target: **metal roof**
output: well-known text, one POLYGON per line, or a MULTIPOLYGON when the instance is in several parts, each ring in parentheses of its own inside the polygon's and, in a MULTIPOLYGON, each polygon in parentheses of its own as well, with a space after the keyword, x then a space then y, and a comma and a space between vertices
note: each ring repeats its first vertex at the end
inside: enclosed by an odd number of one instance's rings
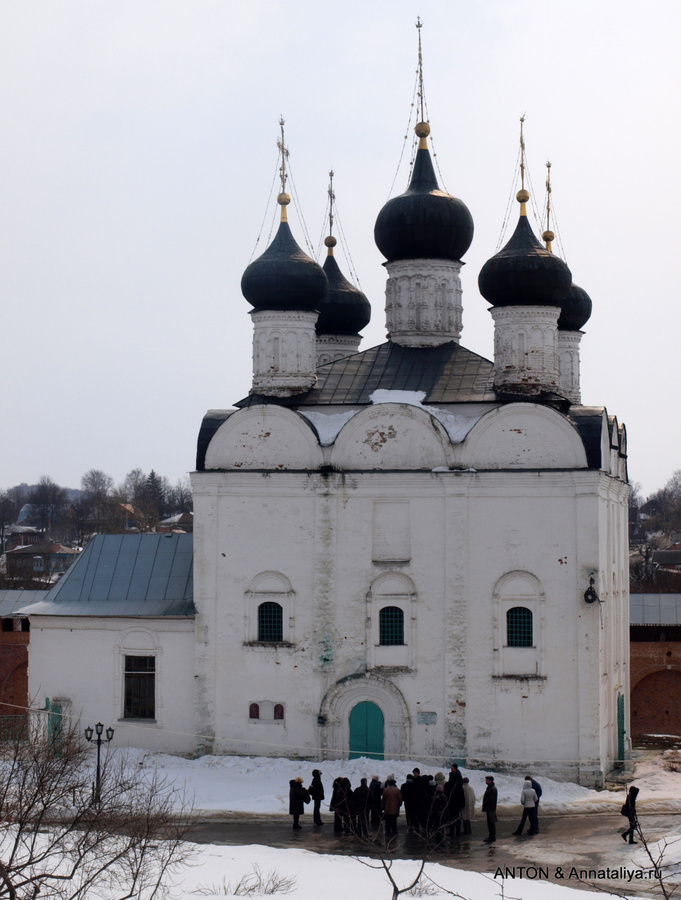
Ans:
POLYGON ((191 616, 195 614, 193 599, 193 539, 191 534, 100 535, 95 537, 56 585, 51 589, 42 602, 34 603, 27 612, 31 615, 98 616, 191 616))
POLYGON ((659 593, 654 594, 646 593, 631 593, 630 598, 630 625, 681 625, 681 594, 659 593))
MULTIPOLYGON (((286 398, 290 406, 346 405, 369 404, 371 392, 378 390, 425 391, 424 403, 448 403, 493 402, 498 399, 493 387, 494 366, 492 362, 453 342, 430 348, 407 348, 390 341, 317 368, 317 385, 306 394, 286 398)), ((235 405, 246 406, 264 402, 264 398, 254 395, 235 405)))
POLYGON ((0 618, 8 618, 15 617, 26 614, 18 611, 38 600, 44 599, 48 596, 48 591, 39 589, 27 590, 19 589, 21 590, 0 590, 0 618))

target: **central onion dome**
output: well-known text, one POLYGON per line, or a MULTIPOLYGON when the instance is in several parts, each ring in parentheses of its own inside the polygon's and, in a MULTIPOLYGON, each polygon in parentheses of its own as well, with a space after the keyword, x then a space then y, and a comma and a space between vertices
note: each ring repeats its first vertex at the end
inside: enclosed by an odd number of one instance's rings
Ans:
POLYGON ((370 303, 364 294, 348 281, 342 273, 333 254, 333 247, 337 244, 334 236, 328 236, 324 242, 328 249, 328 254, 323 266, 323 270, 328 278, 329 286, 328 294, 320 306, 316 329, 317 334, 357 335, 370 321, 371 313, 370 303))
POLYGON ((276 200, 282 207, 282 218, 276 236, 266 251, 246 268, 241 281, 241 289, 245 299, 257 310, 294 310, 311 311, 319 309, 328 291, 328 281, 323 269, 303 252, 294 239, 285 216, 285 207, 290 201, 289 194, 281 193, 276 200))
POLYGON ((560 331, 579 331, 584 326, 591 316, 592 310, 592 300, 584 289, 573 283, 562 305, 562 310, 558 320, 557 326, 560 331))
POLYGON ((495 307, 514 306, 562 306, 572 283, 572 276, 566 264, 557 256, 543 246, 533 233, 526 214, 525 205, 529 197, 528 191, 520 190, 516 196, 521 205, 519 222, 511 238, 501 251, 486 262, 480 272, 478 280, 480 294, 495 307))
POLYGON ((441 259, 459 261, 468 249, 472 241, 474 228, 472 216, 463 201, 440 190, 426 140, 431 127, 423 121, 416 125, 415 132, 420 139, 409 187, 406 192, 388 201, 378 215, 375 226, 374 235, 376 245, 389 262, 412 259, 441 259))

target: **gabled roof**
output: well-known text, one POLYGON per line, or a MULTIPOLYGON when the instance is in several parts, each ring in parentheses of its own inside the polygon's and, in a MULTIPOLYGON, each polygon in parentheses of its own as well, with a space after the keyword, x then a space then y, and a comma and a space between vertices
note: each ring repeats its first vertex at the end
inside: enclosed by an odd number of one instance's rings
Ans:
MULTIPOLYGON (((493 387, 494 367, 492 362, 453 342, 431 348, 406 348, 390 341, 317 368, 317 385, 306 393, 278 400, 281 404, 293 407, 327 405, 368 405, 374 390, 425 391, 425 404, 495 402, 497 398, 493 387)), ((274 398, 252 395, 235 405, 241 407, 270 402, 274 398)))
POLYGON ((193 535, 167 533, 132 535, 97 535, 87 546, 79 557, 41 602, 35 603, 25 613, 33 615, 96 616, 192 616, 196 613, 193 601, 193 535))

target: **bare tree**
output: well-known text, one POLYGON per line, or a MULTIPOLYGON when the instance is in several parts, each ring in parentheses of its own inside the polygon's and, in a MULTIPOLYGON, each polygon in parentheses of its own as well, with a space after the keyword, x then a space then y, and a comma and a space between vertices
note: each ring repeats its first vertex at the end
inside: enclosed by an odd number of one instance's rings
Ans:
POLYGON ((147 900, 164 895, 169 876, 187 857, 187 848, 182 839, 188 807, 179 792, 156 774, 147 775, 111 753, 105 757, 101 777, 101 802, 93 804, 92 753, 75 728, 65 726, 54 734, 31 723, 7 744, 0 745, 0 812, 6 824, 0 831, 0 897, 12 900, 33 900, 38 896, 52 900, 82 900, 95 896, 106 896, 116 900, 147 900))

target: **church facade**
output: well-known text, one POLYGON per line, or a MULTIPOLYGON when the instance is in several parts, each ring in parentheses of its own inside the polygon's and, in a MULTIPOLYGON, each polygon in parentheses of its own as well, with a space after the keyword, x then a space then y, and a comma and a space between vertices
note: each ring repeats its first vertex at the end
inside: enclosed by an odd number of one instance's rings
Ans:
POLYGON ((628 585, 626 432, 604 408, 580 405, 579 341, 592 304, 562 261, 534 237, 526 215, 527 192, 519 192, 520 220, 511 241, 480 272, 480 291, 492 305, 496 358, 490 362, 461 346, 461 261, 474 232, 471 215, 463 203, 439 190, 428 147, 428 124, 418 124, 419 143, 409 190, 380 211, 374 237, 387 262, 387 343, 359 353, 342 349, 314 369, 313 347, 325 351, 356 333, 366 299, 346 283, 339 291, 335 260, 327 289, 316 265, 295 246, 285 215, 288 196, 281 190, 282 224, 271 246, 244 274, 242 290, 254 309, 254 372, 252 393, 232 411, 211 411, 203 421, 195 474, 196 731, 208 752, 331 756, 364 755, 456 761, 475 766, 540 771, 598 785, 628 747, 628 585))
POLYGON ((462 347, 462 259, 473 238, 473 220, 464 203, 439 189, 428 146, 429 125, 422 121, 410 187, 379 211, 374 237, 386 260, 387 343, 359 352, 360 332, 369 320, 369 302, 342 274, 333 255, 335 238, 327 237, 328 257, 321 268, 300 250, 286 220, 285 174, 279 199, 282 220, 271 246, 243 273, 242 290, 250 305, 254 332, 252 390, 234 409, 208 411, 201 426, 193 485, 195 512, 193 545, 163 536, 105 539, 89 547, 32 617, 30 695, 55 698, 76 717, 93 713, 117 726, 117 741, 175 752, 338 758, 365 756, 541 773, 597 786, 624 757, 629 744, 628 583, 626 431, 604 407, 582 406, 579 379, 580 339, 592 305, 563 262, 533 234, 526 213, 527 191, 519 191, 519 222, 508 244, 484 265, 478 281, 495 323, 494 361, 462 347), (90 666, 72 665, 86 645, 90 666))

